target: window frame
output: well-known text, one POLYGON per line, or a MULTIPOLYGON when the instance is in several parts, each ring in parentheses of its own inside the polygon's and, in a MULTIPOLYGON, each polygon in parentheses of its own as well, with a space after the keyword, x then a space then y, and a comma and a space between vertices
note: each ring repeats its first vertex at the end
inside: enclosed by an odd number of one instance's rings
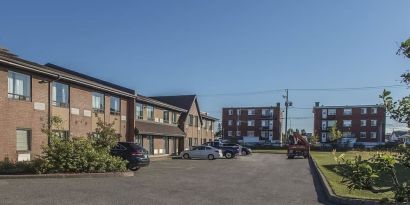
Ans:
POLYGON ((63 83, 59 82, 53 82, 52 85, 52 105, 56 107, 69 108, 70 106, 70 85, 68 84, 63 83), (62 102, 58 102, 57 96, 58 96, 57 92, 58 92, 56 85, 57 84, 61 84, 59 85, 66 86, 67 88, 67 102, 65 103, 62 102), (56 92, 56 96, 54 97, 54 93, 54 89, 56 89, 55 94, 56 92), (54 102, 54 98, 57 99, 54 102))
POLYGON ((179 115, 175 112, 172 112, 172 122, 173 124, 177 124, 178 122, 178 116, 176 115, 179 115))
POLYGON ((170 116, 169 115, 169 111, 167 110, 163 110, 163 122, 165 123, 169 123, 170 119, 169 121, 170 116), (168 117, 165 117, 166 116, 168 117))
POLYGON ((113 115, 120 115, 121 113, 121 98, 116 96, 110 96, 110 114, 113 115), (112 110, 112 99, 118 99, 118 111, 112 110))
POLYGON ((352 127, 352 120, 343 120, 343 127, 346 128, 352 127), (348 126, 347 127, 346 122, 350 122, 348 126))
POLYGON ((142 121, 144 113, 143 107, 143 104, 139 103, 136 103, 136 109, 135 107, 136 111, 136 119, 141 119, 142 121), (137 108, 138 107, 140 107, 141 108, 139 112, 137 108))
POLYGON ((370 126, 371 125, 373 127, 377 127, 377 122, 378 124, 377 120, 371 120, 370 126), (374 122, 374 123, 373 124, 373 122, 374 122))
POLYGON ((147 120, 152 121, 156 120, 155 119, 155 113, 154 115, 155 110, 154 106, 148 105, 146 106, 147 116, 147 120), (150 113, 150 111, 152 107, 152 111, 150 113), (152 115, 149 114, 151 113, 152 115))
POLYGON ((191 114, 189 114, 188 124, 189 126, 193 126, 194 116, 191 114))
MULTIPOLYGON (((32 75, 21 72, 17 72, 13 70, 8 70, 7 77, 7 87, 8 99, 20 101, 32 102, 32 75), (15 78, 16 74, 26 76, 28 77, 28 91, 27 89, 28 96, 17 94, 15 92, 15 88, 16 88, 15 84, 16 82, 15 78), (13 90, 12 93, 9 93, 9 84, 10 74, 12 74, 13 90)), ((24 92, 24 87, 26 86, 23 86, 23 94, 24 92)))
POLYGON ((92 106, 93 112, 98 113, 105 113, 105 95, 103 93, 97 92, 92 92, 92 106), (95 105, 94 101, 94 97, 102 97, 102 104, 100 104, 100 106, 102 105, 102 109, 101 107, 99 108, 95 108, 94 105, 95 105), (98 96, 99 95, 101 96, 98 96))
POLYGON ((349 116, 352 115, 353 111, 353 109, 351 108, 344 108, 343 111, 343 115, 349 116), (345 112, 349 110, 350 110, 350 112, 345 112))
POLYGON ((32 129, 26 128, 17 128, 16 131, 16 152, 30 152, 32 149, 32 129), (27 133, 27 150, 19 150, 18 148, 17 131, 26 131, 27 133))

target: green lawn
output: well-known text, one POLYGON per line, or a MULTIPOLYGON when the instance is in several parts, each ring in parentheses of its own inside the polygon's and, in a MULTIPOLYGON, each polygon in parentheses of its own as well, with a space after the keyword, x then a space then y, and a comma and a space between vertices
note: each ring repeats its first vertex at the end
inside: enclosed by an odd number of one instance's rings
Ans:
MULTIPOLYGON (((311 155, 318 165, 320 170, 326 178, 331 187, 336 195, 344 197, 364 199, 372 199, 379 200, 385 198, 393 199, 393 192, 381 193, 376 194, 369 191, 363 190, 353 190, 351 191, 343 184, 341 182, 342 177, 335 172, 334 169, 337 164, 335 161, 333 156, 331 152, 316 152, 312 151, 311 155)), ((358 152, 352 151, 350 152, 345 152, 345 159, 352 158, 356 155, 360 155, 364 158, 368 158, 372 156, 373 152, 358 152)), ((409 170, 398 169, 398 177, 401 179, 405 179, 410 180, 410 174, 405 171, 409 170)), ((389 179, 382 180, 386 183, 390 183, 389 179)), ((338 155, 342 153, 337 153, 338 155)))
POLYGON ((287 154, 287 150, 281 149, 273 149, 269 150, 252 150, 252 153, 260 153, 275 154, 287 154))

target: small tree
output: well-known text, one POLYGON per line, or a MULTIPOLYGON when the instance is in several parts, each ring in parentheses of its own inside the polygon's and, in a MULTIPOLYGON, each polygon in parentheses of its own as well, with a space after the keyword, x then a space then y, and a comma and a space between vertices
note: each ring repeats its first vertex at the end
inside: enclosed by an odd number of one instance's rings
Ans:
POLYGON ((111 148, 115 146, 119 140, 119 136, 120 135, 116 134, 116 130, 113 128, 114 124, 115 123, 108 123, 104 122, 99 118, 98 117, 97 127, 95 133, 93 133, 89 134, 89 137, 93 139, 93 145, 98 149, 109 151, 111 150, 111 148))
POLYGON ((342 138, 342 132, 338 130, 336 125, 335 125, 333 126, 332 126, 329 135, 330 133, 329 137, 329 141, 332 145, 332 147, 334 150, 337 146, 339 139, 342 138))
POLYGON ((313 135, 308 139, 310 144, 314 145, 318 143, 319 139, 320 138, 316 135, 313 135))

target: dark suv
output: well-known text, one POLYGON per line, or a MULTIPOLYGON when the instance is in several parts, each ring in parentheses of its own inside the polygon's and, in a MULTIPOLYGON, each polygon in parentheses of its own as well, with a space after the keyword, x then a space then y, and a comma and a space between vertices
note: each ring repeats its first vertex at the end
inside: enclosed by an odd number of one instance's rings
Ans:
POLYGON ((223 143, 216 141, 212 142, 207 142, 202 145, 204 145, 211 146, 215 148, 220 149, 222 150, 223 156, 224 156, 228 159, 233 158, 240 153, 240 148, 237 146, 225 146, 223 143))
POLYGON ((148 166, 150 162, 150 161, 147 150, 135 143, 123 142, 119 142, 116 146, 111 149, 111 155, 120 157, 125 160, 128 161, 127 168, 133 171, 137 171, 140 168, 144 166, 148 166))

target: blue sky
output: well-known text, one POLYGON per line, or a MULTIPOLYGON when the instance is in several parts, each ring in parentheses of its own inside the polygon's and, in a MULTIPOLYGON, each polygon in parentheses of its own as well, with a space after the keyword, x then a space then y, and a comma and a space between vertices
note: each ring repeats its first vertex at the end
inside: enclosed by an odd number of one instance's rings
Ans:
MULTIPOLYGON (((139 93, 149 96, 158 95, 198 94, 202 110, 220 118, 221 107, 272 105, 282 101, 283 92, 269 92, 247 95, 213 95, 223 93, 242 93, 289 88, 324 88, 357 87, 399 84, 400 74, 410 67, 410 61, 394 54, 400 42, 410 37, 410 20, 408 16, 409 0, 386 1, 367 0, 335 1, 322 0, 310 1, 239 0, 189 1, 185 0, 121 1, 67 1, 63 2, 39 0, 35 1, 12 1, 2 2, 0 17, 0 45, 25 58, 40 63, 49 62, 63 66, 134 89, 139 93)), ((312 107, 316 100, 326 105, 371 104, 381 103, 378 97, 382 89, 370 89, 345 92, 291 91, 290 98, 296 107, 290 110, 291 127, 312 131, 313 124, 311 109, 295 109, 312 107), (294 119, 299 117, 307 119, 294 119)), ((408 95, 406 88, 395 88, 391 89, 396 96, 408 95)))

